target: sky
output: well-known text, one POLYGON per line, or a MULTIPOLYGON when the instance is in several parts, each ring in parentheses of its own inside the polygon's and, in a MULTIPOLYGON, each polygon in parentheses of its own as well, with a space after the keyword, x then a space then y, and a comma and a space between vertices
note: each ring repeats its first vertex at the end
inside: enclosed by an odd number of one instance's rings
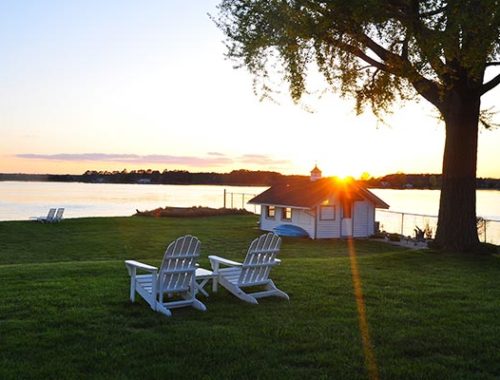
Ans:
MULTIPOLYGON (((398 105, 382 125, 369 113, 356 117, 352 101, 331 93, 314 92, 297 105, 292 103, 285 90, 273 101, 261 101, 253 92, 251 75, 224 57, 224 37, 207 14, 216 14, 216 0, 150 0, 143 2, 127 0, 46 1, 32 0, 1 0, 0 8, 0 173, 34 173, 79 174, 87 170, 155 169, 226 172, 236 169, 273 170, 288 174, 308 174, 316 163, 327 176, 360 176, 364 171, 376 176, 395 172, 416 173, 441 173, 445 129, 432 107, 423 100, 419 104, 398 105)), ((493 131, 482 131, 479 136, 478 177, 500 177, 500 128, 493 131)), ((483 105, 487 108, 500 104, 500 87, 483 96, 483 105)))

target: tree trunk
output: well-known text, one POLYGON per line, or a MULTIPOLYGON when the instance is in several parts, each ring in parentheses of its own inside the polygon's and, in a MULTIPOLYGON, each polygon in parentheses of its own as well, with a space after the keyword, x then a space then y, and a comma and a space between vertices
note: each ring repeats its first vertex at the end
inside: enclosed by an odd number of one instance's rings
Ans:
POLYGON ((446 125, 446 134, 442 173, 442 181, 438 222, 435 242, 438 247, 446 250, 464 252, 475 250, 479 244, 476 222, 476 182, 478 127, 480 104, 480 96, 474 91, 463 91, 461 94, 453 91, 451 96, 445 100, 441 109, 446 125))

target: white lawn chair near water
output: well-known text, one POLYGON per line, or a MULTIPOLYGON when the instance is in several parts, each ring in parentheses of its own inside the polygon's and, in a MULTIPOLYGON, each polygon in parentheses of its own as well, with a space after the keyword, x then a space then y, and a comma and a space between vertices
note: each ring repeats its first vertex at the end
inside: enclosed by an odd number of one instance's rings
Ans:
POLYGON ((62 220, 65 209, 63 208, 58 208, 55 214, 55 215, 51 221, 52 222, 60 222, 62 220))
POLYGON ((134 303, 136 291, 149 305, 152 309, 161 313, 167 316, 171 316, 171 309, 186 306, 191 306, 202 311, 206 310, 205 305, 195 298, 197 290, 195 275, 196 269, 196 261, 200 253, 200 242, 196 237, 189 235, 180 237, 171 243, 170 243, 165 252, 161 266, 159 268, 132 260, 125 261, 125 264, 131 277, 130 288, 130 300, 134 303), (179 295, 182 299, 169 300, 173 295, 179 295), (137 274, 138 269, 149 274, 137 274))
POLYGON ((50 208, 48 213, 47 216, 33 217, 29 218, 32 220, 35 220, 39 222, 52 222, 53 218, 54 219, 56 212, 56 208, 50 208))
MULTIPOLYGON (((281 261, 275 257, 279 252, 281 244, 281 238, 273 233, 268 233, 261 236, 252 241, 244 261, 240 263, 217 256, 211 255, 209 259, 212 265, 213 273, 218 275, 218 282, 234 295, 244 301, 254 304, 258 304, 257 298, 272 296, 280 297, 289 300, 289 296, 284 292, 277 288, 273 281, 268 277, 273 266, 278 265, 281 261), (264 291, 250 292, 243 290, 253 287, 264 286, 264 291), (220 268, 221 265, 227 266, 227 268, 220 268)), ((217 292, 217 286, 215 281, 213 290, 217 292)))

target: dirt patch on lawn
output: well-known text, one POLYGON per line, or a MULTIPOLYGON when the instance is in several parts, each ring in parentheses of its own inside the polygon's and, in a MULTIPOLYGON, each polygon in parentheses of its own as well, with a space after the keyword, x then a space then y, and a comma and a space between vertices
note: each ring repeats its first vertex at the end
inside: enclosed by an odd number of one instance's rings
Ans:
POLYGON ((147 211, 142 211, 136 210, 136 214, 134 216, 164 217, 205 217, 212 216, 235 215, 247 215, 252 213, 244 209, 234 209, 220 208, 218 209, 206 207, 166 207, 164 208, 158 208, 153 210, 147 211))

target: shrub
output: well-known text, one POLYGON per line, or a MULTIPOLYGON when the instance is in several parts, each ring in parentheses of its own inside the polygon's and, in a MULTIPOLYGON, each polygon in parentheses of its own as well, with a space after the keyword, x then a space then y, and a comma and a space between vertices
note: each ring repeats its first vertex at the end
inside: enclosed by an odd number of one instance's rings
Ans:
POLYGON ((390 241, 399 242, 401 239, 400 235, 396 233, 390 233, 389 235, 388 233, 388 238, 390 241))

